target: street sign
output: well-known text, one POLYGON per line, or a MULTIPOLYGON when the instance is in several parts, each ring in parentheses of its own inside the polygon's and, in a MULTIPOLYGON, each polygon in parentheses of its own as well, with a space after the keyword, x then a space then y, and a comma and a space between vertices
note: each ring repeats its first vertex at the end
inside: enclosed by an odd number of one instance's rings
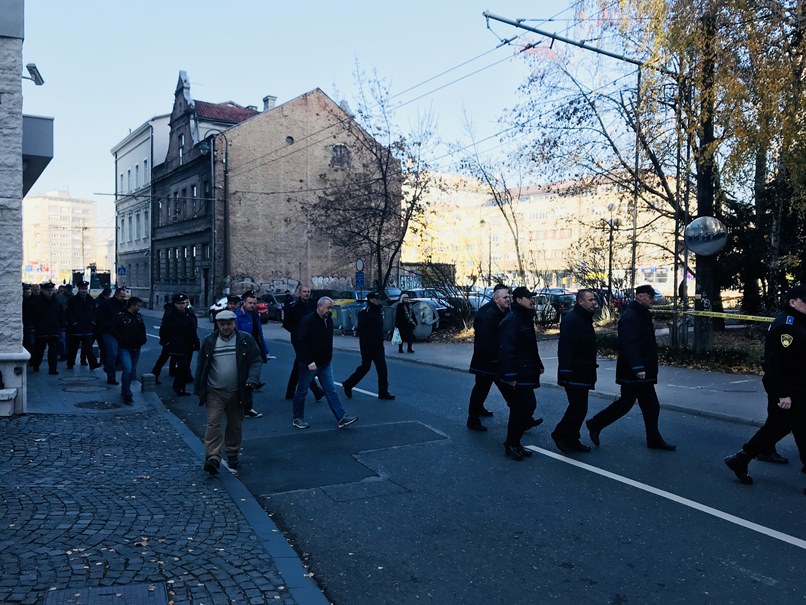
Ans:
POLYGON ((117 269, 117 274, 120 276, 125 276, 126 274, 126 268, 123 266, 122 266, 117 269))
POLYGON ((357 271, 355 275, 355 285, 357 289, 363 289, 365 284, 364 276, 364 272, 362 271, 357 271))

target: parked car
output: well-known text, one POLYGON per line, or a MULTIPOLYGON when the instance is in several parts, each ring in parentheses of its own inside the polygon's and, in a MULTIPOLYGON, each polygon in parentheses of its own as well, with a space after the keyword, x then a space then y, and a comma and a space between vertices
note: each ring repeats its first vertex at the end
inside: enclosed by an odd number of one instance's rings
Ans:
POLYGON ((227 297, 223 297, 218 300, 209 308, 208 315, 210 322, 213 323, 214 321, 215 314, 222 309, 226 308, 227 304, 227 297))
POLYGON ((435 330, 440 326, 444 327, 453 325, 460 319, 456 310, 444 298, 440 297, 436 290, 429 288, 419 288, 421 289, 403 290, 402 293, 407 294, 412 304, 419 302, 426 302, 436 311, 438 319, 438 323, 434 325, 435 330))
POLYGON ((263 294, 259 299, 256 306, 256 309, 259 314, 262 323, 266 323, 271 320, 278 321, 282 321, 283 313, 283 305, 279 296, 272 294, 263 294))

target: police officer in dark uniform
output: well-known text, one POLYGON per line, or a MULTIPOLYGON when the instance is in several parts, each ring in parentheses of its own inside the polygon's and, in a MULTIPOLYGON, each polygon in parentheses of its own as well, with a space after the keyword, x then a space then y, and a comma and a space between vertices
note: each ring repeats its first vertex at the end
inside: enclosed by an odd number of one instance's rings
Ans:
POLYGON ((508 288, 501 284, 495 286, 492 300, 481 306, 475 316, 473 324, 474 330, 474 349, 470 364, 469 372, 475 375, 475 382, 470 395, 468 406, 468 416, 466 425, 469 429, 482 432, 487 431, 487 427, 482 424, 481 417, 490 417, 494 414, 483 406, 494 382, 508 404, 512 391, 506 384, 496 382, 500 375, 499 364, 499 337, 500 323, 509 311, 511 304, 511 298, 508 288))
MULTIPOLYGON (((290 333, 290 339, 296 354, 299 327, 304 317, 316 311, 317 303, 311 299, 311 287, 300 285, 297 300, 293 302, 284 304, 283 328, 290 333)), ((289 378, 284 399, 293 400, 299 376, 299 370, 296 357, 289 378)), ((318 402, 325 394, 323 389, 313 379, 310 388, 318 402)))
POLYGON ((198 324, 195 314, 188 309, 189 300, 187 294, 179 293, 174 295, 172 299, 173 307, 166 312, 160 326, 160 343, 167 347, 170 356, 176 363, 176 369, 174 374, 173 389, 178 396, 187 396, 191 394, 186 391, 186 386, 191 380, 192 375, 190 370, 193 352, 199 350, 200 343, 197 332, 198 324))
POLYGON ((512 293, 513 303, 509 312, 500 323, 499 342, 501 380, 513 391, 507 402, 510 409, 506 440, 504 444, 505 456, 520 462, 524 457, 532 456, 532 452, 523 448, 520 442, 523 434, 536 423, 531 419, 537 405, 534 390, 540 386, 540 376, 545 370, 539 355, 534 322, 535 314, 534 293, 520 285, 512 293))
POLYGON ((658 427, 660 408, 658 398, 654 386, 657 382, 658 370, 658 352, 651 310, 656 293, 650 285, 643 285, 636 288, 635 298, 626 308, 618 324, 618 352, 616 372, 616 383, 621 386, 621 394, 618 399, 586 422, 591 440, 598 447, 600 443, 599 435, 602 430, 628 413, 637 400, 644 420, 647 448, 672 452, 677 448, 663 439, 658 427))
POLYGON ((78 284, 78 294, 69 298, 67 302, 67 369, 74 369, 79 346, 81 350, 81 359, 86 359, 92 371, 102 365, 97 361, 92 349, 93 337, 96 321, 96 303, 89 294, 89 282, 81 280, 78 284))
POLYGON ((803 466, 802 470, 806 473, 806 286, 801 285, 791 288, 786 294, 783 311, 777 314, 767 333, 765 344, 763 384, 768 398, 768 416, 764 424, 742 448, 739 452, 724 459, 725 464, 733 471, 741 483, 748 485, 754 483, 748 472, 749 462, 760 453, 770 450, 778 441, 792 431, 803 466))
POLYGON ((576 295, 576 303, 573 309, 562 319, 558 344, 558 385, 564 387, 568 400, 568 406, 564 415, 551 435, 558 449, 564 453, 571 452, 590 452, 590 447, 580 442, 580 429, 587 415, 589 391, 594 388, 597 376, 596 349, 596 336, 593 326, 593 319, 598 303, 594 292, 589 289, 580 289, 576 295))
POLYGON ((38 372, 47 347, 48 352, 48 362, 49 374, 54 375, 58 374, 57 367, 60 350, 60 337, 65 324, 65 316, 61 304, 54 298, 55 287, 52 282, 47 282, 41 285, 41 291, 36 302, 34 319, 35 341, 36 346, 32 360, 33 371, 38 372))
POLYGON ((349 378, 343 381, 342 385, 347 398, 351 398, 353 389, 369 371, 374 362, 378 378, 378 399, 387 400, 394 400, 395 396, 388 391, 388 374, 384 346, 384 321, 379 292, 371 292, 366 295, 367 306, 357 313, 357 326, 361 359, 361 363, 349 378))

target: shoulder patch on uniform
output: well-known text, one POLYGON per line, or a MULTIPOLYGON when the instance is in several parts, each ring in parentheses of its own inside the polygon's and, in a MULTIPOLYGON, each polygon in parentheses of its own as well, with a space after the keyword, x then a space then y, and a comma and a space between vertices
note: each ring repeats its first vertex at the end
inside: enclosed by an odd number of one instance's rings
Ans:
POLYGON ((793 335, 787 334, 782 334, 780 338, 781 344, 784 348, 788 347, 793 343, 794 339, 793 335))
POLYGON ((795 324, 794 323, 794 317, 792 316, 787 316, 786 320, 786 324, 791 325, 795 324))

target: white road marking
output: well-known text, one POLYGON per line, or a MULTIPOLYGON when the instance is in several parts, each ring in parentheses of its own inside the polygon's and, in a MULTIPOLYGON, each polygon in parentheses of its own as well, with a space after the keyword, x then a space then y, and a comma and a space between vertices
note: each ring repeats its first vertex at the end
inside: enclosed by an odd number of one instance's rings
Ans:
POLYGON ((750 380, 746 379, 743 380, 731 381, 730 380, 730 384, 738 384, 750 382, 750 380))
POLYGON ((533 445, 526 446, 526 448, 554 459, 622 483, 697 510, 729 522, 806 550, 806 540, 801 539, 766 527, 694 501, 599 468, 533 445))
MULTIPOLYGON (((362 389, 353 386, 352 391, 376 397, 378 396, 378 394, 373 392, 362 389)), ((343 384, 338 382, 333 382, 338 386, 343 386, 343 384)))

